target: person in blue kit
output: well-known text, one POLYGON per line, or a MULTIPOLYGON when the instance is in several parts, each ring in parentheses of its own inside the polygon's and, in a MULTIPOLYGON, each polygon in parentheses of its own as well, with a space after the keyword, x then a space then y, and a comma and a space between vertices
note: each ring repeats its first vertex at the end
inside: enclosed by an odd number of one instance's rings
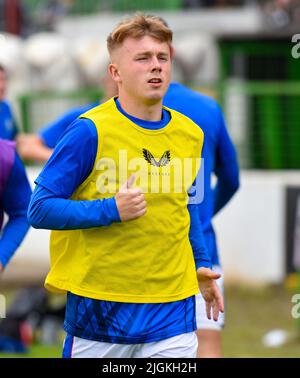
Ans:
MULTIPOLYGON (((24 167, 15 150, 15 142, 0 139, 0 232, 0 278, 2 273, 24 238, 29 228, 27 217, 27 211, 31 194, 31 190, 24 167), (8 215, 8 219, 4 226, 4 214, 8 215)), ((0 322, 0 350, 11 351, 23 351, 24 346, 20 340, 19 329, 14 329, 15 319, 10 317, 10 313, 8 310, 7 317, 0 322)))
POLYGON ((6 92, 7 81, 5 68, 0 64, 0 138, 8 140, 14 140, 18 132, 18 130, 16 122, 10 106, 8 102, 5 98, 6 92))
MULTIPOLYGON (((198 205, 199 215, 202 223, 205 240, 215 270, 222 273, 215 234, 211 221, 213 217, 227 204, 239 187, 239 170, 236 152, 227 130, 221 108, 213 98, 192 90, 181 84, 173 82, 171 83, 163 101, 165 105, 186 115, 202 128, 205 136, 202 154, 204 174, 204 197, 202 203, 198 205), (216 185, 212 188, 211 179, 213 172, 217 178, 216 185)), ((199 343, 198 352, 198 357, 221 357, 221 331, 224 325, 224 315, 220 314, 218 322, 207 320, 205 313, 205 306, 199 294, 197 298, 197 322, 199 343)), ((92 104, 72 110, 41 131, 41 137, 45 146, 53 148, 71 123, 85 111, 96 105, 92 104)), ((116 83, 108 77, 106 89, 109 85, 109 92, 111 96, 117 93, 116 83)), ((35 156, 39 162, 43 162, 43 153, 35 156)), ((223 291, 223 276, 217 281, 223 291)), ((35 149, 28 147, 28 153, 35 149)))
MULTIPOLYGON (((222 273, 215 234, 212 224, 212 218, 227 204, 239 187, 239 170, 236 152, 227 130, 221 108, 213 98, 192 90, 181 84, 173 82, 169 87, 163 101, 165 105, 186 115, 202 128, 205 136, 202 154, 204 174, 204 197, 202 203, 198 205, 199 215, 202 223, 205 240, 215 271, 222 273), (211 177, 214 172, 217 178, 216 185, 212 188, 211 177)), ((205 312, 205 304, 199 294, 196 298, 197 304, 197 332, 199 341, 198 352, 198 357, 221 357, 221 331, 224 325, 224 315, 221 313, 217 322, 207 320, 205 312)), ((39 152, 38 144, 42 143, 48 150, 46 157, 50 156, 55 146, 69 125, 84 112, 92 108, 96 104, 91 104, 84 107, 79 107, 68 112, 41 131, 34 146, 34 141, 27 149, 27 158, 35 158, 41 162, 45 161, 43 151, 39 152), (34 155, 30 155, 35 150, 34 155)), ((116 83, 107 75, 104 88, 108 94, 105 98, 109 98, 117 93, 116 83)), ((223 275, 217 282, 223 291, 223 275)))
POLYGON ((88 112, 69 126, 56 146, 52 155, 36 181, 36 187, 27 213, 32 227, 56 230, 51 235, 51 269, 46 279, 46 287, 60 291, 67 291, 66 315, 64 325, 67 335, 64 345, 63 356, 69 357, 195 357, 197 348, 195 313, 195 297, 184 293, 198 293, 197 285, 187 290, 194 278, 196 266, 200 290, 207 303, 207 316, 218 320, 219 311, 223 311, 223 302, 214 280, 221 276, 208 269, 211 264, 204 243, 197 205, 187 205, 186 198, 182 203, 183 207, 173 208, 181 196, 167 198, 169 194, 155 196, 155 202, 138 188, 133 188, 133 176, 123 183, 113 197, 100 196, 98 169, 102 155, 108 153, 116 161, 115 153, 126 146, 128 154, 134 154, 142 139, 147 146, 141 145, 146 161, 158 169, 170 161, 168 149, 158 163, 148 149, 167 148, 160 143, 177 148, 177 154, 187 154, 182 147, 182 138, 188 135, 187 144, 194 148, 193 155, 200 157, 202 132, 194 123, 181 114, 162 107, 162 98, 169 84, 172 51, 171 44, 172 32, 157 17, 136 15, 117 26, 108 39, 109 50, 112 58, 110 73, 118 84, 119 96, 88 112), (183 235, 190 240, 185 246, 192 249, 195 261, 184 262, 192 256, 176 245, 183 235), (185 221, 176 223, 174 216, 180 212, 185 215, 187 209, 189 214, 185 221), (98 122, 102 115, 113 123, 98 122), (88 262, 87 256, 96 257, 93 264, 88 262), (148 220, 146 210, 155 218, 148 220), (168 264, 162 263, 168 255, 168 264), (185 122, 184 129, 178 119, 185 122), (140 255, 144 258, 138 259, 134 257, 140 255), (101 126, 105 135, 101 135, 101 126), (97 266, 107 267, 101 270, 97 266), (190 133, 191 128, 196 135, 190 133))

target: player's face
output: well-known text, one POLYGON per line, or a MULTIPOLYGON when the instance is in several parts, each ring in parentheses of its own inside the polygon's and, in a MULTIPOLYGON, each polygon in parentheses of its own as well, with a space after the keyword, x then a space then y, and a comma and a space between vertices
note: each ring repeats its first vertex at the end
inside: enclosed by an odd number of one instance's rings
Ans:
POLYGON ((6 76, 4 71, 0 70, 0 100, 3 100, 5 96, 6 90, 6 76))
POLYGON ((115 79, 119 85, 120 94, 123 93, 132 98, 139 99, 139 101, 154 103, 161 100, 168 88, 171 78, 171 57, 170 46, 165 42, 161 42, 148 36, 145 36, 140 39, 127 38, 116 52, 116 72, 115 79))

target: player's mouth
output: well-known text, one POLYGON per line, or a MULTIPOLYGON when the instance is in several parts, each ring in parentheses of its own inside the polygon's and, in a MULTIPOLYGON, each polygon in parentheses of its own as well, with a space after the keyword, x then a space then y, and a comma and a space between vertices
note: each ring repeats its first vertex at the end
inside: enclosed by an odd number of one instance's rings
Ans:
POLYGON ((149 82, 147 83, 151 84, 152 87, 160 87, 162 84, 162 79, 160 78, 153 78, 147 81, 149 82))

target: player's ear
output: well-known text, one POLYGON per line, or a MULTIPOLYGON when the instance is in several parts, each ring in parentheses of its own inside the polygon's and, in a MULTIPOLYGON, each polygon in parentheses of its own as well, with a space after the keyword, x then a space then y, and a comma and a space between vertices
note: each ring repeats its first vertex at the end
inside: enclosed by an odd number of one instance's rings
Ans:
POLYGON ((108 70, 112 78, 116 83, 120 83, 121 81, 121 80, 117 64, 113 63, 111 63, 110 65, 109 63, 108 70))

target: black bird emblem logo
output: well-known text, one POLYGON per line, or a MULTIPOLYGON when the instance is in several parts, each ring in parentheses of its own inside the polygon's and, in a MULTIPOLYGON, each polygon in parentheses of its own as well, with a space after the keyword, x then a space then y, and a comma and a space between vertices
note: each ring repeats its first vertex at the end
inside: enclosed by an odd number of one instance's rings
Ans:
POLYGON ((165 166, 170 162, 171 158, 170 152, 169 150, 165 151, 159 160, 160 161, 156 161, 156 160, 150 151, 144 148, 143 151, 143 155, 146 161, 150 164, 157 167, 161 167, 165 166))

